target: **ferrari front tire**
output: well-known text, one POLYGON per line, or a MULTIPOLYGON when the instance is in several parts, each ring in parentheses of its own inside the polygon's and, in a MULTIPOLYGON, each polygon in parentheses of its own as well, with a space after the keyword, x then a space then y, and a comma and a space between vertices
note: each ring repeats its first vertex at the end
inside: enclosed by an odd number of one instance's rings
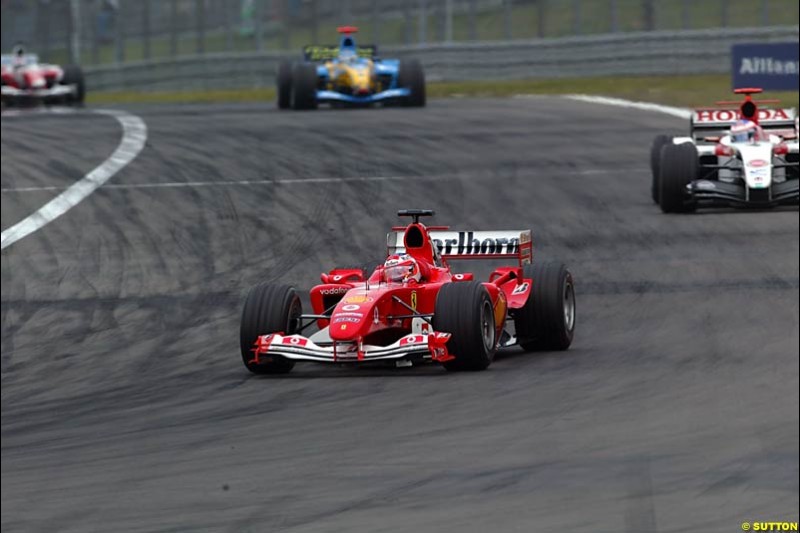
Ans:
POLYGON ((572 275, 564 264, 555 262, 526 264, 523 269, 524 278, 532 280, 531 292, 525 305, 515 313, 514 320, 516 332, 521 347, 526 351, 549 350, 567 350, 573 339, 576 322, 576 302, 574 285, 572 275))
POLYGON ((687 191, 687 185, 697 179, 699 162, 697 148, 693 143, 686 143, 665 145, 661 152, 659 182, 659 203, 663 213, 675 213, 688 212, 694 210, 695 205, 687 191))
POLYGON ((247 295, 243 309, 240 328, 240 344, 241 354, 245 367, 254 374, 277 374, 288 373, 294 366, 294 362, 281 356, 273 355, 261 356, 258 364, 254 364, 254 344, 259 336, 273 333, 294 334, 298 329, 302 312, 302 306, 296 290, 289 286, 263 283, 253 287, 247 295))
POLYGON ((448 352, 456 358, 442 365, 449 371, 477 371, 484 370, 492 363, 496 350, 496 327, 492 302, 487 289, 478 281, 471 282, 451 283, 442 286, 437 296, 433 324, 434 331, 452 334, 447 344, 448 352))
POLYGON ((317 108, 316 89, 317 91, 317 73, 315 65, 310 63, 296 63, 292 72, 292 87, 291 91, 292 97, 292 107, 296 110, 308 110, 317 108))

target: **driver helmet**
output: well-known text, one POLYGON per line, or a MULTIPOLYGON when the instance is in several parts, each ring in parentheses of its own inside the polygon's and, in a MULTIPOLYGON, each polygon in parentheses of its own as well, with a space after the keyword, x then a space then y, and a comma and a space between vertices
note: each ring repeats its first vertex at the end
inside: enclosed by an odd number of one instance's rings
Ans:
POLYGON ((13 60, 15 66, 20 66, 24 64, 25 58, 25 49, 23 45, 18 44, 13 47, 12 52, 14 57, 13 60))
POLYGON ((403 283, 407 283, 412 280, 419 282, 421 278, 420 268, 416 260, 411 256, 407 254, 396 255, 396 254, 389 257, 384 264, 384 277, 387 282, 403 283))
POLYGON ((354 49, 347 47, 340 50, 339 56, 339 60, 342 62, 349 63, 353 62, 357 59, 357 55, 354 49))
POLYGON ((752 121, 743 119, 737 121, 731 128, 731 138, 733 142, 741 143, 746 142, 754 142, 756 139, 758 131, 758 126, 752 121))

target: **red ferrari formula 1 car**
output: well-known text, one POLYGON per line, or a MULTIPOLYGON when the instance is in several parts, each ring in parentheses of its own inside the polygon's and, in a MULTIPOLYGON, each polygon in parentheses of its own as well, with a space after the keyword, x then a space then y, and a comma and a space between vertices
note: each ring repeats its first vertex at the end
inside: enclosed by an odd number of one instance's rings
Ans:
POLYGON ((388 235, 388 258, 375 268, 337 269, 321 274, 322 283, 310 289, 311 314, 303 314, 297 289, 284 285, 258 284, 249 291, 243 310, 240 334, 241 352, 245 366, 255 374, 289 373, 297 361, 358 364, 384 361, 403 367, 428 362, 440 363, 448 370, 486 370, 498 349, 518 345, 527 350, 566 350, 572 342, 576 316, 575 294, 572 276, 563 263, 532 263, 531 231, 452 231, 445 227, 426 227, 418 218, 433 215, 431 210, 403 210, 397 214, 414 218, 406 227, 395 227, 388 235), (453 273, 447 260, 515 258, 518 264, 496 268, 485 282, 477 281, 471 273, 453 273), (314 324, 318 330, 312 334, 303 333, 314 324))

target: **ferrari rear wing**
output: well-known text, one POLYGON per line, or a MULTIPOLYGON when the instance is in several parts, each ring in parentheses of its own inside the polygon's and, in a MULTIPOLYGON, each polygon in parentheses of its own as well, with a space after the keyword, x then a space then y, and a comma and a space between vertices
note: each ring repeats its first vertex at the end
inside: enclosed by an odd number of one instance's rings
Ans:
MULTIPOLYGON (((706 137, 728 135, 731 126, 741 117, 738 109, 729 109, 709 108, 693 110, 691 121, 691 134, 696 140, 706 137)), ((773 109, 761 108, 757 111, 759 125, 768 133, 782 136, 795 133, 795 121, 798 111, 794 108, 779 108, 773 109)))
MULTIPOLYGON (((429 236, 444 260, 516 258, 520 265, 531 263, 533 254, 531 230, 469 231, 439 230, 429 230, 429 236)), ((387 255, 400 254, 405 252, 403 231, 392 231, 387 234, 387 255)))

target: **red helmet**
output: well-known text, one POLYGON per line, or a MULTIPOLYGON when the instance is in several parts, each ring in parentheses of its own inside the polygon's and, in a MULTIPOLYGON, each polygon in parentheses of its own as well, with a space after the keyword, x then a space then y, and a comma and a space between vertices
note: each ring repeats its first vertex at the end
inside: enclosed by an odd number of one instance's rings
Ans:
POLYGON ((421 273, 420 268, 416 260, 411 256, 406 253, 401 255, 392 255, 384 263, 383 275, 385 282, 406 283, 412 280, 419 282, 421 278, 421 273))

